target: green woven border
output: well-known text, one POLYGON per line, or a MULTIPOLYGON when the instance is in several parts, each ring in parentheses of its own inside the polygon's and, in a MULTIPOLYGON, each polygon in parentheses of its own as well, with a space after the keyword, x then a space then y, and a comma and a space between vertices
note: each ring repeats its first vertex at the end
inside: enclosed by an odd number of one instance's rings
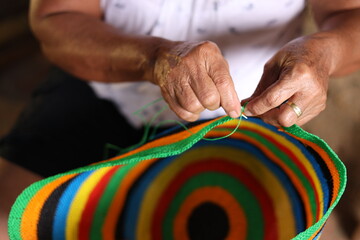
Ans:
MULTIPOLYGON (((18 234, 20 231, 21 218, 25 208, 31 199, 43 186, 60 177, 75 173, 80 173, 105 167, 126 164, 133 165, 141 161, 149 159, 167 157, 179 154, 189 149, 197 142, 203 138, 203 136, 213 128, 226 122, 233 119, 227 116, 226 116, 211 123, 200 130, 196 133, 180 141, 167 145, 157 147, 153 149, 148 149, 121 159, 108 162, 103 162, 95 165, 91 165, 72 170, 68 172, 59 174, 34 183, 24 190, 22 194, 17 198, 11 210, 8 223, 9 229, 9 236, 11 240, 21 240, 22 238, 18 234)), ((321 220, 303 232, 296 236, 293 240, 302 240, 307 239, 315 233, 326 220, 340 199, 345 189, 346 181, 346 170, 344 165, 335 153, 323 140, 316 136, 305 131, 298 126, 295 125, 289 128, 285 128, 285 131, 299 137, 315 143, 327 152, 334 163, 340 175, 340 186, 339 193, 334 203, 328 210, 321 220)))
POLYGON ((307 240, 325 223, 332 211, 338 203, 345 190, 347 179, 347 175, 345 166, 334 151, 330 147, 326 142, 317 136, 307 132, 297 125, 294 125, 288 128, 284 128, 286 132, 288 132, 300 138, 307 140, 316 144, 323 149, 324 149, 334 163, 339 173, 340 181, 339 193, 338 193, 337 197, 334 202, 329 208, 323 217, 317 222, 305 231, 297 235, 293 240, 307 240))

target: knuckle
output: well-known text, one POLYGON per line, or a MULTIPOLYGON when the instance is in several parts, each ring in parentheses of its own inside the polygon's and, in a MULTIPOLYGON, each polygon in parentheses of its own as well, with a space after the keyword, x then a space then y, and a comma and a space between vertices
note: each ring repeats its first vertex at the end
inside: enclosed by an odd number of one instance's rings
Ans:
POLYGON ((189 122, 193 122, 197 120, 199 117, 200 116, 196 114, 192 114, 188 112, 182 112, 178 114, 177 114, 179 118, 183 119, 184 120, 189 122))
POLYGON ((218 48, 216 44, 214 42, 210 41, 206 40, 208 41, 203 41, 200 46, 211 49, 216 49, 218 48))
POLYGON ((201 101, 203 103, 204 107, 217 108, 220 104, 220 98, 219 94, 212 92, 204 92, 206 93, 202 94, 201 101))
POLYGON ((232 81, 228 73, 223 71, 224 72, 218 72, 214 75, 213 80, 213 81, 216 85, 218 87, 224 88, 228 88, 232 86, 232 81))
POLYGON ((295 122, 297 120, 293 118, 295 117, 290 114, 283 114, 278 117, 278 121, 280 125, 285 127, 289 127, 293 125, 295 122))
POLYGON ((275 92, 274 92, 270 94, 266 94, 264 97, 264 99, 263 104, 267 107, 271 107, 277 105, 278 100, 280 99, 281 95, 279 91, 275 92))
POLYGON ((203 110, 203 106, 201 104, 198 100, 199 99, 193 98, 185 98, 183 103, 182 106, 185 110, 191 113, 198 113, 202 111, 203 110))
POLYGON ((250 113, 255 116, 257 116, 263 113, 262 109, 260 108, 258 104, 251 104, 251 102, 246 106, 246 110, 250 113))
POLYGON ((268 72, 271 68, 272 70, 273 64, 271 61, 269 61, 267 62, 266 62, 263 68, 263 71, 266 72, 268 72))
POLYGON ((298 63, 293 66, 293 70, 292 72, 299 75, 304 75, 311 74, 312 70, 311 72, 311 67, 304 63, 298 63))
POLYGON ((214 42, 208 41, 205 41, 201 42, 198 48, 199 53, 202 54, 210 54, 208 53, 213 54, 221 51, 219 49, 218 47, 214 42))
POLYGON ((308 67, 307 65, 303 63, 299 63, 295 64, 294 62, 290 62, 292 63, 284 66, 283 65, 282 71, 281 78, 288 81, 298 79, 296 80, 307 79, 311 79, 311 77, 312 73, 310 72, 308 67))
POLYGON ((326 108, 326 101, 325 101, 321 104, 320 105, 320 112, 324 111, 326 108))

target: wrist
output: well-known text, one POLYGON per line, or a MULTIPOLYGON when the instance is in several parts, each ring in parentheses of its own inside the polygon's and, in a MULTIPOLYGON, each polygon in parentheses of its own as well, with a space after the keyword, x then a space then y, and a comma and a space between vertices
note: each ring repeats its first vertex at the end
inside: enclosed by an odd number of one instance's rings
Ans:
POLYGON ((328 75, 330 76, 337 75, 342 66, 343 59, 346 58, 345 49, 345 44, 343 40, 340 35, 332 32, 319 32, 313 35, 319 41, 318 44, 318 48, 323 52, 324 58, 327 58, 328 66, 328 75))
POLYGON ((180 58, 173 51, 180 42, 172 41, 166 39, 153 37, 150 41, 149 48, 150 49, 146 63, 143 66, 143 80, 151 82, 158 85, 158 80, 166 76, 170 70, 170 68, 178 64, 180 58))
POLYGON ((153 82, 153 70, 156 62, 159 56, 160 52, 167 52, 173 42, 161 38, 144 36, 126 36, 122 35, 117 38, 112 48, 109 48, 106 72, 106 78, 110 82, 148 81, 153 82))
POLYGON ((331 32, 318 32, 316 33, 302 37, 307 53, 311 59, 310 60, 311 64, 315 64, 322 68, 323 72, 330 76, 334 75, 338 71, 339 65, 343 56, 343 44, 339 35, 331 32))

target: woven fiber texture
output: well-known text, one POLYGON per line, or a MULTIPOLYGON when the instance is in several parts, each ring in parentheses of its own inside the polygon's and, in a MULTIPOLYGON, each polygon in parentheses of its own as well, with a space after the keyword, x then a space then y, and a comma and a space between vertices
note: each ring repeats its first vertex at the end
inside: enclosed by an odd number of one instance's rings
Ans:
POLYGON ((138 239, 143 240, 199 239, 214 240, 226 239, 233 240, 290 240, 319 239, 324 224, 343 193, 346 182, 346 171, 344 165, 324 141, 295 125, 285 129, 279 129, 256 118, 243 119, 239 127, 238 120, 227 117, 192 124, 188 130, 177 129, 163 133, 153 140, 134 150, 111 159, 54 176, 32 184, 17 199, 12 209, 9 220, 9 235, 12 240, 45 240, 49 239, 62 240, 138 239), (229 137, 213 141, 207 141, 212 138, 219 138, 234 131, 229 137))

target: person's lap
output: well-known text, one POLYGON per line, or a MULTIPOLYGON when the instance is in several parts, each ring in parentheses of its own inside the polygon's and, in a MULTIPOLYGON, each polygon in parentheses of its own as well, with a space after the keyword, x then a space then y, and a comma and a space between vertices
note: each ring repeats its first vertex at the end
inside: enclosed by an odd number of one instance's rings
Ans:
POLYGON ((34 93, 29 105, 24 109, 17 122, 9 134, 0 141, 0 156, 44 177, 93 163, 105 159, 105 144, 110 143, 121 148, 135 144, 141 138, 142 130, 136 130, 119 114, 113 104, 108 101, 97 98, 86 82, 71 76, 58 69, 53 69, 48 78, 34 93))
POLYGON ((14 126, 6 136, 0 140, 0 239, 7 239, 7 221, 9 212, 13 203, 22 190, 32 183, 43 178, 102 160, 108 156, 104 156, 106 143, 110 143, 123 149, 138 142, 142 135, 142 130, 136 130, 119 114, 113 104, 108 101, 97 98, 87 83, 69 75, 58 69, 53 68, 46 81, 35 90, 30 101, 21 114, 14 126))

